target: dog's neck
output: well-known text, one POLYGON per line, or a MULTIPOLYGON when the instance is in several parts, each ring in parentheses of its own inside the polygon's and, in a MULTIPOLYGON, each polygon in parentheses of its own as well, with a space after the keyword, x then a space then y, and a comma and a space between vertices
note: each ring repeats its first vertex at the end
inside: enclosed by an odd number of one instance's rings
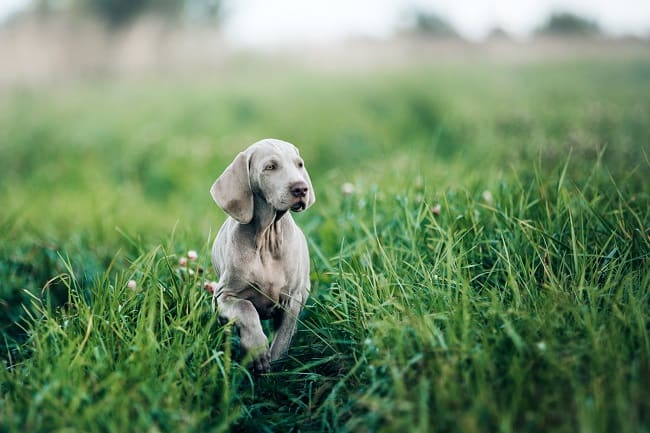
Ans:
POLYGON ((251 223, 255 233, 255 244, 256 248, 261 254, 270 253, 274 258, 279 257, 281 251, 283 235, 282 237, 283 220, 288 211, 279 211, 274 208, 262 198, 255 196, 254 198, 255 214, 251 223))

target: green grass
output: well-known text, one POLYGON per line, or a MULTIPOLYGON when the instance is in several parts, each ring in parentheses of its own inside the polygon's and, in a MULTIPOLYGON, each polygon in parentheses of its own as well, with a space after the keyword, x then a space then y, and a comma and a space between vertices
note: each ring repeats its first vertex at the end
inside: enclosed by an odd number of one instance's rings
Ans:
POLYGON ((650 432, 650 392, 650 62, 644 59, 597 60, 509 65, 461 64, 358 74, 330 74, 272 68, 237 69, 209 79, 92 82, 48 88, 6 90, 0 102, 0 360, 0 431, 166 432, 231 431, 539 432, 650 432), (317 192, 316 205, 296 218, 310 241, 313 289, 288 356, 276 364, 274 373, 256 379, 248 373, 233 327, 219 323, 202 284, 216 278, 209 261, 209 245, 224 217, 206 192, 214 179, 240 149, 266 135, 286 139, 300 146, 317 192), (191 274, 178 268, 178 258, 192 248, 200 252, 191 274), (341 193, 344 181, 356 186, 353 195, 341 193), (130 278, 138 283, 135 291, 125 287, 130 278))

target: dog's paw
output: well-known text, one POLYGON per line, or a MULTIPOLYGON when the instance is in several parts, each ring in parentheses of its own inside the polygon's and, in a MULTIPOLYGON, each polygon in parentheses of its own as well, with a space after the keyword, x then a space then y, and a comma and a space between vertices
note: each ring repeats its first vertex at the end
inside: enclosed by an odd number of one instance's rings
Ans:
POLYGON ((270 350, 266 350, 257 357, 253 359, 252 365, 254 373, 258 375, 261 374, 270 372, 271 368, 270 359, 271 361, 270 350))

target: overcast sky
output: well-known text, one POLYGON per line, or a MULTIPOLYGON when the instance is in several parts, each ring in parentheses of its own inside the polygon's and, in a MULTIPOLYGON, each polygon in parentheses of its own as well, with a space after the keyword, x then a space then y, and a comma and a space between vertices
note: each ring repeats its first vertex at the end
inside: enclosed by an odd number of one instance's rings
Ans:
MULTIPOLYGON (((364 35, 378 37, 389 37, 402 22, 405 13, 414 5, 447 18, 465 37, 478 40, 496 25, 517 36, 524 36, 537 26, 552 11, 569 11, 597 20, 605 30, 615 34, 650 35, 650 0, 497 0, 489 1, 465 0, 225 0, 228 12, 225 27, 227 37, 237 43, 249 45, 303 41, 327 42, 351 35, 364 35)), ((0 19, 27 4, 30 0, 0 0, 0 19)))

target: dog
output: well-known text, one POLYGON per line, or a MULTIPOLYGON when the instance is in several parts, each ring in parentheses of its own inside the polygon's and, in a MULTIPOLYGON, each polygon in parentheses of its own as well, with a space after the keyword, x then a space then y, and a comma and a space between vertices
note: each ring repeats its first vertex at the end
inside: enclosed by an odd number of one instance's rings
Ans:
POLYGON ((275 139, 264 139, 253 144, 238 155, 213 184, 210 191, 215 202, 228 216, 215 238, 212 250, 212 262, 220 277, 214 291, 219 315, 222 319, 234 322, 239 332, 241 347, 251 357, 254 373, 270 372, 271 363, 286 354, 296 329, 297 319, 310 293, 310 262, 306 238, 291 216, 290 211, 302 212, 314 204, 315 196, 310 178, 298 150, 293 144, 275 139), (273 319, 274 336, 270 348, 260 320, 273 319))

